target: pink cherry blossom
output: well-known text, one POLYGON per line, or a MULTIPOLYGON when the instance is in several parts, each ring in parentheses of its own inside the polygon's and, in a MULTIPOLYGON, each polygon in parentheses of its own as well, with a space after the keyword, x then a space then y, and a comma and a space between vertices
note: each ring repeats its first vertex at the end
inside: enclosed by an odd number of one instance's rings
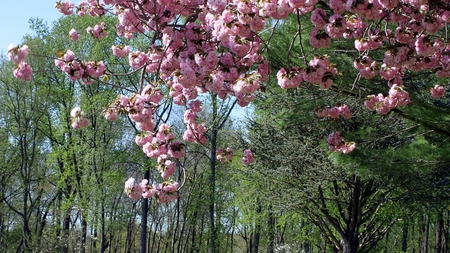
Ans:
POLYGON ((311 12, 311 21, 314 25, 316 29, 324 29, 326 24, 328 23, 328 18, 324 10, 320 8, 316 8, 315 10, 311 12))
POLYGON ((225 150, 221 149, 217 149, 216 152, 216 159, 222 163, 224 163, 228 162, 232 160, 233 150, 229 147, 228 146, 225 150))
POLYGON ((175 140, 169 144, 168 153, 170 156, 176 159, 177 159, 181 158, 185 156, 185 144, 178 140, 175 140))
POLYGON ((117 119, 119 115, 119 113, 117 109, 115 108, 108 108, 104 113, 104 115, 105 119, 109 121, 113 121, 117 120, 117 119))
POLYGON ((329 151, 334 152, 341 152, 345 154, 347 154, 353 151, 356 147, 356 143, 352 142, 349 143, 344 140, 338 131, 329 134, 327 141, 327 143, 329 151))
POLYGON ((176 164, 173 162, 169 160, 166 160, 163 166, 161 166, 161 177, 165 179, 167 179, 173 175, 176 171, 176 164))
POLYGON ((60 12, 65 15, 71 15, 75 6, 72 2, 69 1, 63 2, 60 1, 55 3, 55 8, 60 12))
POLYGON ((105 23, 103 22, 100 24, 98 24, 93 27, 90 27, 86 28, 86 32, 89 34, 90 34, 95 38, 100 39, 106 37, 108 33, 105 27, 105 23))
POLYGON ((315 28, 311 31, 310 36, 310 44, 315 48, 326 48, 330 46, 331 42, 331 37, 324 31, 320 31, 319 29, 315 28))
POLYGON ((31 81, 32 77, 32 69, 29 65, 28 63, 21 61, 15 69, 14 68, 13 74, 15 77, 21 79, 25 81, 31 81))
POLYGON ((12 45, 14 44, 10 44, 8 48, 8 58, 16 64, 18 64, 24 61, 29 52, 28 46, 26 45, 21 46, 23 47, 12 45))
POLYGON ((76 41, 80 38, 80 34, 73 28, 69 31, 69 37, 71 40, 76 41))
POLYGON ((123 58, 127 56, 129 52, 129 46, 120 46, 114 45, 112 46, 113 54, 116 56, 120 58, 123 58))
POLYGON ((250 149, 245 149, 247 150, 244 150, 243 154, 242 163, 245 163, 243 164, 248 165, 254 162, 254 158, 252 153, 250 149))
POLYGON ((139 199, 141 198, 143 193, 146 192, 147 192, 148 188, 147 189, 148 180, 145 179, 140 182, 142 183, 136 183, 134 178, 129 178, 125 183, 124 191, 128 196, 129 197, 133 199, 139 199))
POLYGON ((85 127, 89 125, 90 121, 86 118, 83 115, 83 113, 80 107, 75 107, 71 110, 70 115, 72 118, 71 126, 75 129, 80 129, 85 127))
POLYGON ((436 85, 430 89, 431 96, 434 98, 440 98, 444 96, 444 91, 445 93, 444 87, 440 85, 436 85))
POLYGON ((174 182, 163 186, 163 190, 168 193, 175 193, 178 189, 178 182, 174 182))
POLYGON ((129 63, 133 68, 138 69, 148 62, 149 58, 148 55, 142 52, 133 52, 128 55, 129 60, 129 63))
POLYGON ((168 125, 164 123, 160 125, 157 133, 156 134, 156 138, 157 138, 161 141, 167 141, 171 140, 175 138, 175 134, 172 131, 171 127, 168 125))

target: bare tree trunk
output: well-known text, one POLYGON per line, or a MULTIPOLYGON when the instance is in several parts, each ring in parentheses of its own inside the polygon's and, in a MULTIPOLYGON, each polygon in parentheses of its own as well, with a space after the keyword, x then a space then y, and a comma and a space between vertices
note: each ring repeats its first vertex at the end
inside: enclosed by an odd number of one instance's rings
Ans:
POLYGON ((101 203, 101 216, 100 220, 101 230, 100 253, 104 253, 106 249, 106 242, 105 225, 105 208, 103 203, 101 203))
POLYGON ((80 249, 80 253, 85 253, 86 251, 86 247, 87 229, 87 217, 85 217, 84 211, 82 211, 81 218, 81 232, 80 249))
POLYGON ((408 225, 406 222, 403 227, 402 234, 402 252, 406 252, 407 250, 408 231, 408 225))
MULTIPOLYGON (((217 135, 218 131, 214 126, 211 135, 211 141, 210 139, 211 144, 210 165, 211 172, 209 182, 209 189, 210 193, 209 200, 209 216, 210 228, 209 249, 209 253, 216 253, 217 251, 216 246, 217 234, 215 220, 215 198, 216 176, 216 155, 217 135)), ((213 101, 213 106, 215 106, 214 103, 213 101)))
POLYGON ((262 206, 260 200, 256 201, 258 202, 255 215, 255 230, 253 236, 252 248, 251 252, 256 253, 258 253, 258 251, 260 240, 260 236, 261 222, 260 217, 262 210, 262 206))
POLYGON ((428 253, 429 237, 429 219, 428 215, 425 215, 425 221, 424 228, 425 232, 424 237, 424 241, 422 253, 428 253))
POLYGON ((275 243, 275 218, 273 212, 273 207, 271 206, 269 206, 268 211, 268 218, 267 222, 268 226, 268 239, 269 241, 267 249, 267 253, 274 253, 275 243))
POLYGON ((63 219, 63 224, 62 235, 61 235, 63 239, 63 246, 61 246, 61 250, 60 252, 64 253, 68 253, 69 240, 70 222, 71 220, 69 211, 66 211, 66 213, 63 219))
POLYGON ((436 233, 435 238, 435 253, 441 253, 442 251, 442 243, 444 224, 443 218, 443 214, 441 210, 438 210, 437 213, 437 217, 435 233, 436 233))

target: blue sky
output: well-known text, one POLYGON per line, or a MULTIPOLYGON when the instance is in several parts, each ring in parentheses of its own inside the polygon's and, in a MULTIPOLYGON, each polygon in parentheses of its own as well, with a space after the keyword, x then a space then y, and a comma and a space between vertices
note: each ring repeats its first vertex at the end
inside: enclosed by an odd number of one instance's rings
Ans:
MULTIPOLYGON (((28 22, 30 18, 35 17, 41 18, 50 25, 53 21, 58 19, 62 14, 57 11, 54 7, 56 0, 0 0, 3 10, 0 16, 0 53, 6 54, 9 44, 12 43, 16 45, 20 44, 24 35, 31 33, 28 22)), ((73 3, 79 2, 78 0, 73 3)))

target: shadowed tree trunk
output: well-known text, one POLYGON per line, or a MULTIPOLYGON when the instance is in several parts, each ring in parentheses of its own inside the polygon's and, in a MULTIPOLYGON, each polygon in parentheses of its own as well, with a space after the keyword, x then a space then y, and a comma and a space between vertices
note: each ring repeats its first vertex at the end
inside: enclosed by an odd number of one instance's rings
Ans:
POLYGON ((257 202, 257 206, 255 214, 255 230, 254 230, 252 246, 251 252, 254 253, 258 253, 258 251, 260 240, 260 234, 261 226, 260 222, 261 222, 260 216, 262 211, 262 207, 261 202, 259 199, 257 202))
POLYGON ((403 226, 402 233, 402 252, 406 252, 407 250, 408 231, 408 225, 406 222, 403 226))
POLYGON ((435 232, 435 252, 437 253, 441 253, 442 251, 442 245, 443 231, 444 227, 443 214, 441 210, 438 210, 437 213, 437 220, 435 232))

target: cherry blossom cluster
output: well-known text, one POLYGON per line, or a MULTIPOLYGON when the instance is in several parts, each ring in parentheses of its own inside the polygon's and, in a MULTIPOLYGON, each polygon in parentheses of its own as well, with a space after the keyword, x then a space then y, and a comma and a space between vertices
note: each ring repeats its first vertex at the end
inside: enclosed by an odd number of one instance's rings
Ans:
POLYGON ((68 1, 62 2, 63 1, 59 1, 55 3, 55 8, 60 12, 65 15, 69 15, 73 13, 75 6, 72 2, 68 1))
POLYGON ((85 127, 89 125, 90 121, 86 118, 83 116, 83 112, 80 107, 75 107, 71 110, 70 115, 72 117, 72 121, 71 126, 76 129, 80 129, 85 127))
POLYGON ((147 179, 143 179, 140 183, 135 182, 135 178, 129 178, 125 183, 125 192, 129 197, 133 199, 148 198, 156 197, 159 203, 166 203, 179 197, 176 193, 178 189, 178 182, 166 182, 159 184, 154 184, 150 185, 147 179))
POLYGON ((295 88, 299 87, 300 85, 303 81, 303 75, 305 71, 296 67, 293 67, 289 69, 281 68, 277 73, 277 78, 278 84, 282 89, 295 88))
MULTIPOLYGON (((154 114, 163 98, 162 91, 150 83, 144 87, 140 93, 134 94, 130 97, 121 94, 117 98, 104 112, 105 118, 112 121, 116 120, 121 113, 126 114, 136 125, 142 132, 135 137, 136 144, 141 147, 143 151, 149 158, 153 158, 157 160, 156 170, 160 172, 161 178, 169 180, 162 183, 164 185, 169 185, 170 178, 176 171, 176 164, 174 160, 185 157, 185 144, 179 140, 175 140, 175 135, 172 130, 171 126, 164 123, 157 128, 154 122, 154 114)), ((167 197, 161 187, 153 187, 151 192, 144 192, 147 198, 153 196, 155 192, 162 203, 172 199, 170 193, 167 197)))
POLYGON ((129 46, 127 46, 113 45, 112 47, 113 55, 117 57, 122 58, 127 57, 129 53, 129 46))
POLYGON ((367 79, 371 79, 378 75, 380 73, 379 68, 377 65, 376 61, 372 61, 369 56, 365 55, 363 55, 354 61, 354 68, 358 70, 359 70, 359 74, 363 77, 367 79))
POLYGON ((188 108, 184 114, 184 122, 187 126, 187 128, 183 135, 183 140, 187 142, 201 144, 199 145, 204 145, 209 141, 205 135, 207 131, 207 127, 206 127, 205 123, 198 124, 196 120, 197 118, 197 113, 202 112, 202 104, 200 100, 195 100, 190 102, 188 108))
POLYGON ((450 11, 439 5, 432 5, 425 1, 401 1, 397 0, 393 1, 379 0, 374 1, 362 0, 331 0, 328 5, 334 12, 326 11, 320 8, 315 8, 311 13, 310 21, 315 25, 310 34, 310 44, 317 48, 327 48, 333 39, 343 38, 348 39, 354 39, 356 49, 362 53, 353 66, 359 70, 361 76, 368 79, 373 78, 378 75, 388 81, 389 87, 393 84, 401 85, 401 80, 406 69, 417 71, 429 69, 435 71, 438 77, 450 77, 450 59, 449 55, 450 49, 446 43, 435 34, 450 21, 450 11), (369 56, 370 52, 379 49, 383 45, 387 45, 384 58, 379 64, 369 56), (385 21, 395 24, 396 29, 390 29, 389 26, 380 27, 371 25, 370 21, 377 23, 385 21))
POLYGON ((336 131, 329 134, 327 141, 327 143, 329 151, 334 152, 341 152, 345 154, 347 154, 353 151, 356 147, 356 143, 352 142, 345 142, 345 140, 341 137, 340 133, 336 131))
POLYGON ((435 85, 434 87, 430 88, 430 92, 432 97, 435 98, 440 98, 444 96, 445 90, 443 86, 439 85, 435 85))
POLYGON ((90 27, 90 26, 86 28, 86 32, 91 35, 95 38, 100 39, 105 37, 108 35, 107 31, 105 27, 105 23, 103 22, 100 23, 102 24, 98 24, 93 27, 90 27))
POLYGON ((279 86, 284 89, 291 88, 295 88, 299 86, 302 82, 307 82, 318 85, 322 89, 329 89, 333 84, 333 80, 338 72, 337 68, 333 66, 327 57, 323 56, 314 56, 314 58, 308 62, 308 66, 304 69, 297 67, 293 67, 288 70, 284 68, 280 69, 277 73, 277 78, 279 86))
POLYGON ((86 85, 91 85, 94 81, 94 77, 100 77, 105 74, 106 68, 103 61, 96 61, 84 62, 75 57, 75 53, 68 49, 61 57, 54 60, 55 65, 68 75, 72 81, 82 79, 82 83, 86 85))
POLYGON ((343 104, 345 105, 340 106, 336 106, 329 108, 330 107, 322 108, 320 109, 316 112, 319 117, 329 117, 333 119, 335 119, 339 118, 340 115, 346 119, 350 119, 352 116, 353 115, 348 106, 348 105, 343 104))
POLYGON ((249 149, 247 149, 243 151, 243 155, 242 162, 243 164, 248 165, 254 163, 254 157, 251 150, 249 149))
POLYGON ((72 41, 76 41, 80 38, 80 34, 73 28, 69 31, 69 37, 72 41))
POLYGON ((25 81, 30 81, 32 78, 32 69, 29 65, 29 64, 24 61, 29 52, 28 46, 26 45, 21 46, 23 47, 12 45, 14 44, 10 44, 8 48, 8 58, 17 65, 13 72, 13 74, 16 78, 21 79, 25 81))
POLYGON ((221 149, 217 149, 216 152, 216 156, 217 160, 221 162, 221 163, 225 163, 231 161, 232 159, 233 154, 233 150, 229 147, 228 146, 225 150, 221 149))
POLYGON ((406 106, 410 101, 409 95, 402 86, 398 86, 394 84, 389 91, 389 95, 385 97, 381 93, 376 96, 374 95, 369 96, 364 103, 365 106, 371 110, 375 110, 381 114, 387 114, 389 111, 398 106, 406 106))

